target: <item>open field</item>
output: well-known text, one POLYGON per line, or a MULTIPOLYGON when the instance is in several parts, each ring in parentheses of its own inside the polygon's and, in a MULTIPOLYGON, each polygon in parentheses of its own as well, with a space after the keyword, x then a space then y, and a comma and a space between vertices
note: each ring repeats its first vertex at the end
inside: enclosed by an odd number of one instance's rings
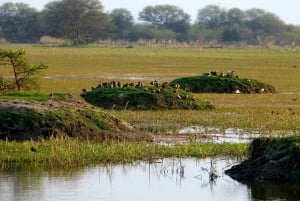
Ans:
MULTIPOLYGON (((162 126, 166 124, 199 125, 226 128, 230 127, 247 129, 295 131, 300 131, 300 49, 235 49, 231 48, 215 49, 187 48, 122 48, 86 47, 45 47, 24 45, 0 46, 1 48, 25 48, 28 57, 34 63, 43 62, 49 66, 41 83, 41 92, 66 92, 80 94, 82 88, 89 88, 97 85, 99 81, 116 80, 127 82, 142 81, 147 84, 152 80, 157 79, 163 81, 169 81, 179 77, 198 75, 212 70, 221 71, 235 70, 240 77, 252 78, 273 85, 279 93, 273 94, 258 94, 254 95, 234 94, 196 94, 197 98, 210 101, 218 109, 211 111, 112 111, 118 116, 134 124, 138 122, 157 122, 162 126)), ((9 73, 1 68, 2 74, 9 73)))
MULTIPOLYGON (((125 48, 81 47, 77 48, 71 47, 47 47, 23 45, 1 45, 0 48, 12 48, 10 49, 24 48, 30 60, 34 63, 38 63, 43 62, 49 66, 41 85, 41 90, 45 92, 68 92, 79 93, 82 88, 89 88, 93 85, 95 85, 101 80, 111 79, 129 81, 136 79, 143 80, 147 83, 154 78, 163 81, 169 81, 179 77, 197 75, 213 70, 226 72, 229 70, 235 70, 240 77, 253 78, 273 85, 280 92, 300 92, 300 50, 294 49, 287 50, 285 49, 236 49, 230 48, 214 49, 192 48, 125 48)), ((1 69, 0 74, 8 74, 1 69)))

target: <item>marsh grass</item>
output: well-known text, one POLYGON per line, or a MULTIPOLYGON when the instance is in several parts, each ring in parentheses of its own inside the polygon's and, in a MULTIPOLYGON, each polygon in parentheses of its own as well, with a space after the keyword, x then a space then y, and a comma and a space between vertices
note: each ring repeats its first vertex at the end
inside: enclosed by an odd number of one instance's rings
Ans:
POLYGON ((206 157, 222 156, 241 157, 245 156, 247 154, 248 144, 229 144, 195 143, 192 142, 185 145, 178 144, 173 146, 168 146, 142 143, 114 142, 111 141, 102 143, 98 143, 90 141, 84 141, 73 139, 54 139, 47 141, 36 142, 30 141, 20 143, 18 142, 10 142, 0 141, 0 165, 1 169, 20 168, 28 167, 28 165, 50 168, 60 167, 61 168, 69 168, 104 163, 128 163, 139 160, 153 161, 154 160, 166 157, 197 157, 201 158, 206 157))
POLYGON ((255 95, 251 94, 246 95, 228 94, 197 94, 196 97, 202 100, 210 100, 213 105, 215 105, 216 109, 212 111, 198 111, 186 110, 164 111, 110 111, 121 118, 134 124, 138 124, 144 121, 146 124, 150 122, 154 123, 164 131, 163 127, 167 127, 169 125, 177 125, 177 128, 181 128, 192 125, 197 125, 207 127, 216 127, 221 129, 232 128, 242 128, 250 131, 253 130, 268 134, 273 131, 279 131, 283 134, 289 132, 299 132, 300 128, 300 95, 294 94, 259 94, 255 95))
MULTIPOLYGON (((207 127, 230 128, 243 128, 251 130, 260 129, 264 134, 278 129, 283 135, 290 133, 299 134, 300 126, 300 61, 299 50, 273 49, 233 49, 229 48, 219 49, 184 48, 119 48, 85 47, 80 48, 68 47, 46 47, 27 45, 1 45, 0 47, 15 49, 24 48, 30 60, 35 64, 42 62, 49 66, 44 76, 40 81, 40 93, 74 93, 79 95, 84 87, 89 90, 90 86, 96 86, 100 82, 114 79, 124 82, 141 81, 137 79, 131 80, 127 75, 140 78, 145 83, 155 79, 162 81, 170 81, 176 78, 190 76, 200 75, 205 72, 235 70, 239 76, 258 80, 273 85, 279 93, 271 94, 195 94, 197 99, 211 102, 217 108, 211 111, 175 110, 152 111, 106 110, 118 117, 135 125, 140 122, 158 124, 162 133, 169 125, 175 125, 179 128, 191 125, 199 125, 207 127)), ((162 146, 153 144, 137 143, 118 143, 114 142, 98 143, 73 139, 53 139, 49 141, 19 143, 0 141, 0 162, 2 169, 17 168, 22 168, 26 165, 40 167, 71 167, 102 162, 109 163, 130 162, 134 160, 151 160, 161 157, 186 157, 191 156, 200 157, 220 155, 231 155, 238 156, 247 154, 247 144, 195 144, 192 140, 190 144, 171 146, 162 146), (31 151, 32 147, 37 150, 36 152, 31 151)), ((11 72, 8 68, 1 66, 0 75, 9 76, 11 72)))
MULTIPOLYGON (((74 47, 46 47, 27 45, 1 45, 0 47, 5 48, 17 49, 21 47, 26 49, 26 54, 33 63, 38 63, 42 62, 49 65, 45 76, 62 75, 92 75, 115 74, 120 74, 124 73, 129 74, 152 76, 170 81, 176 78, 196 75, 200 75, 204 72, 208 72, 212 70, 221 71, 235 70, 239 76, 259 80, 272 85, 280 92, 299 92, 300 79, 298 79, 300 72, 300 55, 298 50, 288 49, 244 49, 232 48, 212 49, 190 48, 110 48, 106 48, 94 46, 78 48, 74 47)), ((51 81, 43 83, 47 84, 41 88, 42 91, 50 88, 52 92, 59 88, 61 90, 65 89, 65 92, 71 92, 67 86, 72 85, 79 80, 69 79, 65 80, 65 85, 51 85, 51 81)), ((1 66, 0 74, 7 73, 7 68, 1 66)), ((90 78, 83 80, 79 79, 83 83, 90 78)), ((54 78, 58 80, 64 78, 54 78)), ((76 91, 80 92, 81 88, 76 91)))

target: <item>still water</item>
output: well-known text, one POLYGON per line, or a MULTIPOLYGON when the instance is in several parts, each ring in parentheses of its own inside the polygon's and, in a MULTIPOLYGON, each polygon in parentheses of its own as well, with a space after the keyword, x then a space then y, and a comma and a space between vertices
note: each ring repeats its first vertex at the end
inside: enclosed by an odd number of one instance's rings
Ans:
POLYGON ((190 201, 198 201, 202 200, 213 201, 230 201, 234 200, 247 201, 272 200, 300 200, 300 185, 251 184, 242 184, 233 180, 222 172, 227 169, 232 165, 238 162, 233 159, 200 159, 189 158, 187 159, 164 159, 153 163, 143 162, 127 165, 117 165, 105 166, 101 165, 80 170, 64 171, 22 171, 0 172, 0 201, 109 201, 181 201, 185 200, 190 201))

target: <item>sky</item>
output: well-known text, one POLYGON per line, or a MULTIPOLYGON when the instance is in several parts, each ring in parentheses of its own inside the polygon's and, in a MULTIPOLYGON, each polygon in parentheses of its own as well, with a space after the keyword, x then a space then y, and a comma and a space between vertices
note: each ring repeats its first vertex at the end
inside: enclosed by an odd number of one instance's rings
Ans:
MULTIPOLYGON (((260 8, 273 13, 280 17, 285 23, 289 24, 300 25, 300 0, 122 0, 100 0, 106 12, 110 12, 112 10, 116 8, 125 8, 131 12, 134 16, 136 20, 139 12, 143 10, 146 6, 151 5, 155 5, 168 4, 177 6, 183 9, 186 13, 190 14, 193 21, 195 20, 198 10, 208 5, 214 4, 227 9, 234 8, 239 8, 243 10, 254 8, 260 8)), ((0 0, 0 5, 7 2, 20 2, 28 4, 32 7, 42 10, 45 4, 54 0, 0 0)))

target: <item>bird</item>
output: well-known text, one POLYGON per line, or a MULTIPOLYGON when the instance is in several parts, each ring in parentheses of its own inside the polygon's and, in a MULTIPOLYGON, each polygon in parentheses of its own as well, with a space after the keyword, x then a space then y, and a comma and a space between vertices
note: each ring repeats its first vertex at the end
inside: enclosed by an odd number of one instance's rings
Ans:
POLYGON ((31 147, 30 151, 33 152, 37 152, 37 149, 33 147, 31 147))

